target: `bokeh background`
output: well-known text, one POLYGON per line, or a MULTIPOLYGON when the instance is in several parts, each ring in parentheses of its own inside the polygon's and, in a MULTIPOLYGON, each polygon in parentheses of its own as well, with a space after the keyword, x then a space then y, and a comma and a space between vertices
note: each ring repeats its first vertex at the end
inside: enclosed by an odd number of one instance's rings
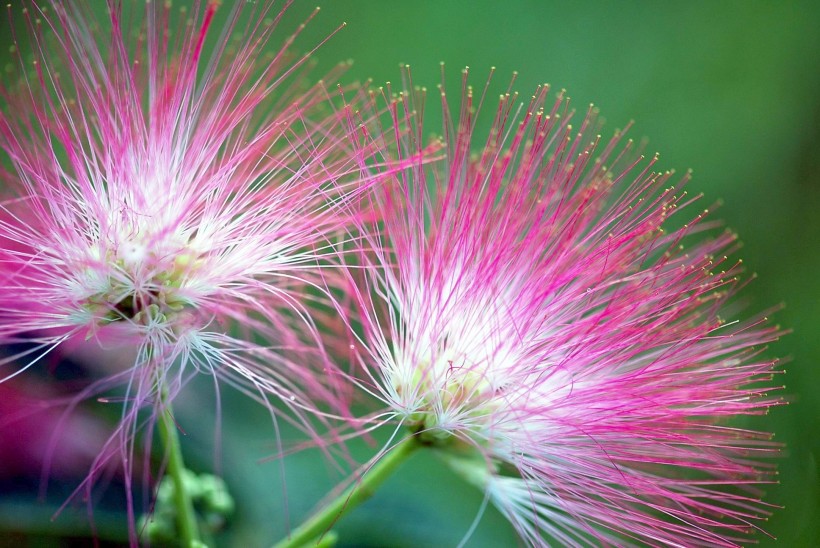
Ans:
MULTIPOLYGON (((328 0, 295 47, 306 51, 343 21, 348 24, 317 52, 317 76, 342 59, 355 60, 343 81, 400 82, 399 63, 411 64, 414 83, 432 88, 440 81, 439 61, 445 61, 448 81, 458 82, 461 67, 470 66, 473 85, 482 86, 491 66, 496 67, 495 81, 500 91, 517 70, 516 88, 525 98, 541 82, 566 89, 578 110, 594 102, 606 120, 604 136, 634 120, 633 138, 648 138, 649 152, 660 151, 662 168, 693 169, 690 191, 702 191, 704 207, 722 199, 718 214, 745 242, 741 254, 748 271, 759 275, 744 291, 749 314, 784 303, 774 320, 793 332, 771 347, 768 355, 783 357, 788 404, 753 422, 756 428, 774 431, 787 448, 779 462, 781 484, 767 487, 766 501, 779 507, 758 539, 762 546, 820 546, 820 312, 820 2, 693 1, 681 2, 412 1, 328 0)), ((204 472, 217 468, 229 484, 239 507, 229 529, 218 541, 225 546, 266 546, 283 534, 288 523, 297 524, 343 476, 318 453, 305 452, 276 463, 263 460, 276 451, 269 418, 263 410, 230 393, 223 394, 222 441, 215 448, 213 391, 206 382, 192 385, 177 405, 177 419, 188 433, 183 444, 190 467, 204 472)), ((340 546, 454 546, 464 537, 482 507, 482 495, 452 477, 433 457, 417 454, 370 501, 339 523, 340 546)), ((27 473, 25 463, 38 460, 3 450, 3 445, 26 439, 34 430, 56 424, 51 418, 11 429, 7 423, 18 400, 7 392, 0 397, 0 474, 0 545, 35 546, 85 545, 89 531, 86 507, 73 503, 52 522, 51 516, 79 480, 73 458, 82 462, 83 434, 93 438, 117 417, 107 406, 87 405, 62 443, 79 446, 66 455, 45 496, 38 496, 39 470, 27 473)), ((101 496, 95 518, 99 540, 116 545, 126 539, 115 478, 108 493, 101 496)), ((466 546, 513 546, 517 543, 508 524, 489 507, 466 546)), ((40 373, 36 382, 51 383, 59 390, 83 375, 83 365, 74 363, 40 373)), ((297 2, 282 24, 291 29, 312 11, 314 3, 297 2)), ((363 443, 353 450, 362 457, 374 449, 363 443)), ((1 21, 0 36, 9 44, 7 22, 1 21)))

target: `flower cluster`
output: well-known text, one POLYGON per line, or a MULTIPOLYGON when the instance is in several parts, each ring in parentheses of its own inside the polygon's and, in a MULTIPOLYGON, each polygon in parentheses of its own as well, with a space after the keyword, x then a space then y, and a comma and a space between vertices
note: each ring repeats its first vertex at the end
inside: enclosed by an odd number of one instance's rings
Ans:
MULTIPOLYGON (((739 288, 740 263, 726 258, 735 248, 736 235, 726 231, 709 238, 691 238, 712 225, 683 190, 688 178, 653 170, 657 158, 645 161, 620 131, 609 143, 600 139, 593 107, 574 129, 563 93, 550 103, 545 85, 522 107, 515 95, 502 95, 488 138, 479 141, 474 128, 478 109, 464 72, 462 106, 456 117, 449 112, 443 88, 446 161, 412 167, 372 192, 381 222, 365 228, 369 245, 361 256, 369 271, 357 281, 359 336, 360 387, 377 397, 422 443, 436 447, 452 468, 482 488, 530 544, 622 544, 636 541, 667 545, 734 545, 768 514, 754 486, 771 481, 772 469, 751 459, 776 453, 769 435, 732 427, 724 420, 732 416, 762 414, 779 400, 765 395, 775 363, 760 357, 760 347, 779 335, 762 317, 748 322, 727 322, 718 315, 739 288)), ((421 92, 385 98, 399 131, 397 142, 383 141, 384 153, 419 150, 421 92)))
POLYGON ((15 37, 21 83, 0 89, 5 105, 0 114, 0 144, 12 169, 1 172, 4 195, 0 225, 0 341, 30 345, 24 353, 5 359, 0 378, 12 377, 64 342, 135 350, 132 366, 113 372, 83 393, 84 397, 125 385, 123 421, 95 468, 120 451, 127 463, 142 410, 149 408, 155 418, 195 370, 204 371, 265 401, 269 393, 283 400, 309 429, 310 413, 323 405, 340 406, 308 306, 308 298, 323 299, 316 286, 337 232, 351 222, 348 206, 371 183, 356 174, 358 159, 349 121, 354 105, 331 97, 323 83, 308 84, 303 73, 308 57, 292 55, 287 48, 295 35, 278 51, 266 47, 281 16, 268 5, 234 7, 220 32, 232 39, 210 43, 218 3, 210 2, 191 13, 150 2, 138 5, 111 4, 101 17, 89 3, 57 3, 43 7, 33 4, 21 12, 36 54, 27 58, 15 37), (178 36, 170 31, 177 25, 186 29, 178 36), (287 355, 302 350, 297 360, 287 355))

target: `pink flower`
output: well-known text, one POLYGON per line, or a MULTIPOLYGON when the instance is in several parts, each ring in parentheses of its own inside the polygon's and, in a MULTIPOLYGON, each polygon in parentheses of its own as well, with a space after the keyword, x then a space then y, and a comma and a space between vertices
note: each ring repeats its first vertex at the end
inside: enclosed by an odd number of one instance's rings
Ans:
POLYGON ((47 7, 32 5, 22 13, 33 44, 34 59, 19 53, 20 85, 0 89, 6 105, 0 112, 0 143, 12 172, 0 171, 7 195, 0 207, 0 342, 34 342, 34 350, 2 361, 0 379, 12 378, 59 345, 107 347, 136 354, 129 367, 113 371, 82 394, 87 397, 124 385, 123 419, 87 482, 116 453, 129 465, 136 431, 147 426, 146 439, 150 441, 154 418, 164 410, 163 389, 170 399, 195 371, 207 373, 265 402, 271 393, 290 406, 295 421, 310 431, 311 415, 322 405, 343 407, 310 315, 310 302, 327 299, 315 287, 334 248, 335 235, 351 222, 350 205, 370 183, 358 176, 351 105, 332 99, 323 84, 308 84, 303 74, 308 57, 293 56, 287 49, 297 32, 277 52, 268 43, 282 16, 265 3, 238 3, 217 35, 211 30, 218 2, 207 2, 191 12, 173 12, 161 2, 111 4, 99 21, 88 4, 55 2, 47 7), (139 414, 147 408, 150 421, 139 414))
MULTIPOLYGON (((780 400, 765 395, 772 388, 773 361, 761 357, 761 349, 780 334, 765 318, 730 320, 731 302, 739 287, 740 262, 725 257, 736 250, 736 236, 728 231, 712 234, 715 225, 683 190, 689 178, 654 171, 657 157, 646 162, 619 131, 611 141, 601 141, 593 107, 575 128, 563 94, 548 104, 546 86, 538 89, 529 104, 508 93, 502 96, 488 137, 474 135, 476 102, 465 75, 461 111, 451 116, 443 89, 445 162, 415 166, 372 193, 382 221, 371 230, 362 257, 369 269, 359 277, 356 298, 362 326, 356 347, 362 371, 356 383, 388 407, 371 419, 378 425, 394 417, 425 444, 434 446, 454 470, 482 489, 530 545, 648 544, 737 546, 768 514, 758 486, 772 481, 773 466, 760 460, 777 454, 769 435, 733 425, 738 416, 763 414, 780 400)), ((384 150, 418 151, 423 97, 417 91, 387 102, 398 129, 383 136, 384 150)))

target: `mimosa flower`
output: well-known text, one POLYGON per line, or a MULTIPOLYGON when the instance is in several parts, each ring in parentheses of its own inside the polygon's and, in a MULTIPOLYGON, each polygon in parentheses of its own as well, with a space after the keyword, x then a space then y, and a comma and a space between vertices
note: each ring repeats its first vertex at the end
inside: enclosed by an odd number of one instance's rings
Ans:
POLYGON ((121 425, 95 464, 95 472, 118 453, 130 468, 135 432, 145 426, 149 443, 154 420, 194 371, 205 372, 267 402, 267 394, 280 397, 306 429, 318 407, 341 405, 311 317, 310 302, 324 299, 316 287, 337 233, 351 222, 349 205, 371 182, 359 178, 350 104, 332 98, 322 83, 310 84, 302 73, 310 55, 296 56, 287 51, 298 31, 278 51, 269 40, 282 15, 266 4, 237 3, 216 35, 212 30, 218 2, 206 2, 190 12, 170 10, 170 4, 148 2, 123 10, 123 3, 110 3, 100 20, 90 4, 57 2, 47 5, 32 4, 22 13, 35 54, 29 60, 19 32, 14 41, 18 53, 20 85, 0 88, 5 103, 0 113, 0 145, 5 155, 1 176, 5 194, 0 211, 0 342, 34 344, 26 354, 3 359, 0 380, 15 376, 60 344, 105 346, 135 353, 133 364, 84 391, 85 396, 97 395, 118 385, 126 387, 119 397, 125 401, 121 425), (298 359, 289 360, 287 352, 299 352, 298 359))
MULTIPOLYGON (((773 466, 763 461, 778 451, 769 434, 747 429, 731 419, 763 414, 780 400, 770 397, 774 362, 761 357, 761 350, 780 333, 762 317, 745 321, 731 320, 733 298, 741 286, 741 262, 727 258, 737 247, 735 234, 719 230, 683 188, 690 177, 656 171, 657 157, 646 162, 620 131, 608 142, 600 138, 593 107, 575 128, 563 93, 550 105, 544 86, 523 106, 514 93, 502 95, 489 136, 480 140, 473 127, 481 102, 474 101, 465 75, 461 110, 451 117, 443 90, 446 161, 406 170, 391 183, 372 190, 380 221, 367 229, 369 246, 361 253, 367 274, 351 269, 359 313, 352 322, 361 374, 356 383, 387 406, 372 419, 377 425, 395 418, 422 444, 433 446, 458 473, 481 488, 530 545, 738 545, 768 514, 758 486, 772 481, 773 466)), ((397 131, 384 132, 384 149, 405 152, 420 149, 422 90, 387 100, 397 131)))

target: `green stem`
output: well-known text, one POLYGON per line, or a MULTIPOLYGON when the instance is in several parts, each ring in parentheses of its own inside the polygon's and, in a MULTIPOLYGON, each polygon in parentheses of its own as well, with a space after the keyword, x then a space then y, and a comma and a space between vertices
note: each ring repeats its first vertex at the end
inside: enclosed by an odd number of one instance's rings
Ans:
POLYGON ((187 490, 185 479, 185 467, 176 425, 173 419, 171 406, 168 400, 167 391, 163 386, 160 391, 160 396, 162 403, 162 412, 158 424, 159 434, 168 453, 167 472, 173 480, 174 488, 174 498, 178 531, 184 548, 190 548, 194 546, 201 546, 196 515, 192 500, 187 490))
POLYGON ((370 498, 391 473, 421 445, 414 436, 409 436, 400 442, 376 464, 357 482, 335 499, 324 509, 310 518, 291 533, 289 537, 276 544, 273 548, 300 548, 310 545, 318 546, 321 540, 322 535, 326 534, 336 521, 360 504, 370 498))

